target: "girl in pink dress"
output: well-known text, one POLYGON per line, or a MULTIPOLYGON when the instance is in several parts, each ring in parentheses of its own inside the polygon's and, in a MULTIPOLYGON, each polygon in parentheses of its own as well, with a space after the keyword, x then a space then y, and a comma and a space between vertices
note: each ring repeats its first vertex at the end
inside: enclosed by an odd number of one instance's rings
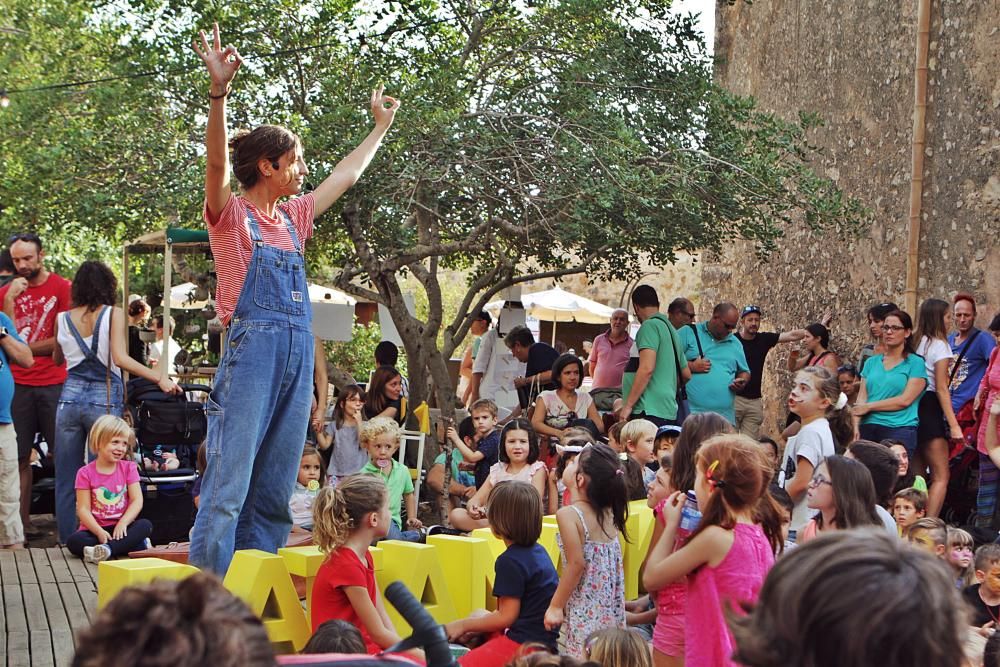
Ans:
POLYGON ((755 441, 743 435, 722 434, 705 441, 697 455, 697 473, 694 489, 703 516, 699 525, 684 545, 672 553, 685 500, 684 493, 673 492, 662 510, 665 524, 662 535, 650 553, 643 578, 646 590, 658 590, 687 576, 687 601, 685 625, 685 666, 690 667, 735 665, 731 658, 734 644, 725 619, 725 611, 739 611, 741 603, 755 601, 782 541, 777 509, 766 491, 771 478, 771 469, 763 448, 755 441), (759 526, 754 517, 763 517, 759 526))

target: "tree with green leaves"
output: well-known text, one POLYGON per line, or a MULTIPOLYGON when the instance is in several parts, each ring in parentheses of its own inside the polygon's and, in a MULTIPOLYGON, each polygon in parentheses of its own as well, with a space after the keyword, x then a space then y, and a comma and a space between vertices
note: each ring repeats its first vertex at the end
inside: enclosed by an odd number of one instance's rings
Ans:
MULTIPOLYGON (((53 228, 73 224, 83 238, 145 231, 171 221, 200 225, 203 124, 207 85, 188 48, 196 28, 217 20, 246 60, 230 99, 232 126, 283 123, 302 135, 313 181, 318 183, 367 131, 366 95, 378 82, 402 101, 400 117, 364 178, 319 223, 308 254, 314 278, 386 305, 404 341, 414 401, 420 402, 432 386, 446 415, 453 409, 446 362, 466 336, 474 313, 509 285, 585 272, 591 281, 634 276, 647 258, 670 263, 678 252, 718 248, 732 239, 750 239, 764 257, 787 224, 797 222, 851 232, 865 222, 862 208, 810 168, 816 154, 807 137, 819 118, 805 115, 791 123, 757 110, 752 99, 735 96, 713 84, 710 58, 692 17, 675 15, 665 0, 399 1, 370 4, 333 0, 217 4, 148 0, 98 5, 67 0, 46 4, 41 27, 28 0, 11 0, 18 23, 56 50, 43 24, 61 10, 73 18, 59 34, 81 58, 75 66, 54 58, 15 64, 25 82, 156 73, 57 92, 41 91, 20 120, 18 140, 7 136, 10 116, 0 115, 3 167, 16 167, 0 174, 0 223, 31 219, 53 228), (442 282, 456 268, 470 276, 456 313, 445 309, 442 282), (41 167, 62 187, 58 194, 31 192, 28 174, 41 167), (427 311, 412 316, 404 306, 402 282, 420 287, 427 311), (44 152, 56 150, 72 156, 67 165, 46 167, 44 152), (114 161, 116 147, 127 153, 114 161)), ((0 31, 7 65, 18 44, 0 31)))

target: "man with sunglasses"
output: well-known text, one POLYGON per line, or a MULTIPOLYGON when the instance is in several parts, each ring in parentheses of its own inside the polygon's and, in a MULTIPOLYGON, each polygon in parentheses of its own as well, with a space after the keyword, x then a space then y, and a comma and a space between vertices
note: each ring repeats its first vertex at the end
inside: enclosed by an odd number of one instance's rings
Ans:
POLYGON ((754 439, 759 438, 763 417, 761 382, 767 355, 771 349, 780 343, 796 342, 802 340, 806 332, 804 328, 779 333, 759 331, 762 318, 761 309, 755 305, 748 305, 742 310, 740 318, 740 331, 735 335, 742 345, 750 370, 750 379, 735 398, 734 405, 737 431, 754 439))
POLYGON ((42 536, 30 527, 31 474, 30 457, 36 433, 41 432, 52 454, 55 448, 55 422, 58 402, 67 373, 64 365, 56 365, 52 358, 55 342, 55 322, 57 315, 71 308, 71 282, 45 269, 42 241, 35 233, 21 233, 10 238, 9 251, 18 276, 0 290, 4 313, 15 323, 17 335, 30 347, 35 363, 29 368, 11 367, 15 385, 11 411, 16 432, 21 491, 21 513, 25 534, 29 539, 42 536))
POLYGON ((745 388, 752 376, 742 344, 733 334, 739 323, 739 310, 731 303, 720 303, 714 307, 710 320, 685 326, 678 333, 692 376, 686 387, 687 394, 692 414, 711 411, 723 415, 730 423, 735 423, 735 394, 745 388))

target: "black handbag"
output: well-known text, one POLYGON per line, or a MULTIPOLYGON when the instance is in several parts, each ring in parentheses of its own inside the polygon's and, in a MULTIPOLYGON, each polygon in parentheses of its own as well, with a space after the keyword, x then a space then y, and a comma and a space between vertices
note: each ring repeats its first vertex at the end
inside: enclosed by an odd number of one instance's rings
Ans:
POLYGON ((209 392, 210 388, 203 385, 181 385, 185 394, 173 395, 162 392, 156 384, 141 378, 135 378, 129 382, 129 401, 134 407, 135 425, 136 433, 140 443, 149 447, 156 444, 198 446, 207 436, 207 419, 203 403, 186 399, 186 392, 197 391, 209 392))

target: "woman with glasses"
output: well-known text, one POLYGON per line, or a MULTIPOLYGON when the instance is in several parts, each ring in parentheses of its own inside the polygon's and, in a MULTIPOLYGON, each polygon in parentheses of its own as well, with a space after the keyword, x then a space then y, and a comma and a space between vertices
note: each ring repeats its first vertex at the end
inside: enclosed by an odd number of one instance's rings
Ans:
POLYGON ((870 334, 874 342, 866 345, 862 348, 857 367, 859 371, 863 369, 867 359, 878 354, 882 354, 885 351, 882 340, 882 326, 888 313, 898 310, 898 306, 894 303, 890 302, 884 302, 871 307, 867 312, 867 318, 870 334))
POLYGON ((927 377, 927 390, 920 400, 918 408, 918 455, 914 465, 921 474, 929 464, 931 471, 928 492, 927 516, 938 517, 945 499, 950 473, 948 464, 949 456, 949 441, 963 441, 963 435, 952 405, 949 389, 949 370, 952 359, 951 347, 946 338, 952 322, 950 305, 947 301, 931 298, 922 303, 918 314, 917 329, 914 337, 918 342, 915 352, 924 358, 927 377))
POLYGON ((794 349, 790 352, 788 363, 788 370, 797 371, 808 366, 817 366, 822 365, 835 374, 840 364, 840 360, 837 354, 829 350, 830 333, 827 327, 820 323, 812 323, 805 327, 805 334, 802 340, 802 346, 809 355, 802 359, 800 350, 794 349))
POLYGON ((807 524, 796 542, 802 544, 812 539, 822 532, 833 530, 843 530, 867 526, 883 526, 876 510, 877 500, 873 481, 869 470, 859 461, 841 456, 828 456, 817 468, 808 486, 807 503, 809 508, 817 511, 816 516, 807 524))
POLYGON ((886 439, 895 439, 903 443, 910 457, 916 453, 919 400, 927 386, 927 375, 923 358, 915 354, 912 320, 906 312, 897 310, 886 315, 882 328, 882 338, 886 352, 870 357, 862 370, 862 380, 856 405, 852 408, 858 437, 877 442, 886 439))

